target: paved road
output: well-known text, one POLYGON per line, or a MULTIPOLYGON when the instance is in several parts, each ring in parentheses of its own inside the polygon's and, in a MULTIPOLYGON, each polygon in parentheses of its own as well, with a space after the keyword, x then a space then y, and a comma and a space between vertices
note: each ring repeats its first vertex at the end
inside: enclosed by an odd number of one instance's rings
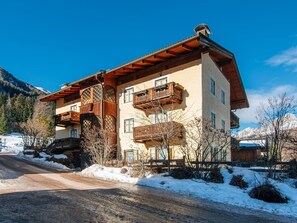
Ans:
POLYGON ((0 154, 0 180, 5 183, 6 187, 0 186, 0 222, 10 223, 13 222, 27 223, 36 222, 40 223, 47 222, 65 222, 69 223, 80 222, 159 222, 217 222, 221 223, 228 222, 245 222, 252 223, 259 222, 263 223, 267 222, 271 223, 280 222, 296 222, 296 220, 273 215, 210 202, 203 200, 193 199, 164 191, 150 188, 129 185, 86 178, 73 173, 53 170, 31 164, 29 162, 19 160, 14 157, 7 154, 0 154))

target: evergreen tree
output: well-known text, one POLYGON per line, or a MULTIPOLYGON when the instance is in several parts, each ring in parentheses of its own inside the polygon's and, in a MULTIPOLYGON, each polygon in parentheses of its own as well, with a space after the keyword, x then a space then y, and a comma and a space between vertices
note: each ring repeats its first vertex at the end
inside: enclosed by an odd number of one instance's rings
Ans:
POLYGON ((2 134, 2 135, 7 133, 9 130, 8 125, 8 121, 7 119, 4 105, 3 104, 0 108, 0 134, 2 134))

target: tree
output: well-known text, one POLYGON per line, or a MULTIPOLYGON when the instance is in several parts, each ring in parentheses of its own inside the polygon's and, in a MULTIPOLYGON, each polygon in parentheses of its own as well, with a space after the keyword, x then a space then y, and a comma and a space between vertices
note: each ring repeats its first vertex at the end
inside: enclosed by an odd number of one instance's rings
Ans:
POLYGON ((179 109, 176 110, 173 103, 171 103, 164 105, 160 103, 157 99, 156 101, 151 101, 149 107, 143 111, 137 114, 137 120, 142 127, 147 128, 147 126, 152 126, 151 131, 151 137, 150 144, 154 145, 157 149, 158 154, 164 162, 167 166, 169 173, 171 169, 171 147, 175 145, 184 143, 183 137, 184 135, 184 126, 179 122, 184 122, 183 112, 179 109))
POLYGON ((111 160, 112 156, 112 147, 110 141, 109 142, 108 132, 104 130, 100 127, 92 125, 94 126, 87 128, 84 129, 82 139, 81 145, 86 153, 88 153, 91 157, 91 162, 97 164, 104 166, 105 165, 107 161, 111 160))
POLYGON ((6 115, 6 113, 4 105, 3 104, 0 108, 0 134, 4 134, 8 132, 9 131, 8 122, 6 115))
POLYGON ((179 147, 181 152, 185 157, 188 166, 192 167, 193 173, 197 177, 203 175, 200 173, 206 173, 203 177, 207 177, 208 172, 202 171, 202 172, 193 169, 198 169, 203 167, 207 167, 216 168, 218 164, 212 164, 208 165, 204 164, 200 165, 197 165, 197 162, 204 162, 208 161, 211 162, 222 161, 226 161, 227 156, 229 150, 230 152, 231 136, 230 131, 226 131, 221 129, 217 129, 212 127, 211 123, 208 119, 204 119, 200 117, 194 117, 194 119, 188 122, 185 127, 185 131, 187 139, 187 143, 179 147), (196 164, 192 164, 192 161, 196 161, 196 164))
POLYGON ((272 163, 278 160, 282 160, 282 151, 285 144, 291 136, 292 132, 289 125, 290 119, 289 121, 290 115, 288 114, 295 114, 297 110, 297 104, 295 100, 294 96, 289 97, 286 93, 284 93, 276 97, 269 98, 266 104, 261 104, 257 109, 257 118, 261 127, 262 136, 268 140, 268 152, 267 156, 269 161, 272 163))
POLYGON ((32 118, 27 120, 26 122, 22 122, 20 125, 21 132, 24 134, 23 139, 25 147, 36 148, 38 148, 45 147, 48 141, 49 137, 53 136, 54 131, 52 127, 52 123, 53 121, 52 114, 53 112, 51 103, 43 103, 38 100, 36 100, 34 107, 32 118))

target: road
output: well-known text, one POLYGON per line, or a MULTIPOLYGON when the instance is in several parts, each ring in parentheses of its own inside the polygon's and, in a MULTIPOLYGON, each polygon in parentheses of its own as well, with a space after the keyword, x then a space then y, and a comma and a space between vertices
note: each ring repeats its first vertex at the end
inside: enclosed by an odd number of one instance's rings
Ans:
POLYGON ((236 207, 214 203, 204 200, 193 199, 173 193, 155 189, 87 178, 71 172, 54 170, 32 164, 27 161, 19 160, 13 156, 8 154, 0 154, 0 179, 6 186, 0 185, 0 222, 10 223, 12 222, 27 223, 36 222, 40 223, 63 222, 71 223, 90 222, 177 222, 220 222, 218 223, 231 222, 259 222, 263 223, 267 222, 271 223, 278 222, 296 222, 296 220, 288 218, 277 216, 262 212, 252 211, 236 207))

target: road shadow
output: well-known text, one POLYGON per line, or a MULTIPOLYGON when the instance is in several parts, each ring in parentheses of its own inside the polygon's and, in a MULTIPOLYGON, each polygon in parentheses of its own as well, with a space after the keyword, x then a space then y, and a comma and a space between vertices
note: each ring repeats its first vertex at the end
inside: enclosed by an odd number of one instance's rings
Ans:
POLYGON ((109 189, 79 190, 68 189, 35 191, 4 194, 0 195, 0 222, 12 222, 16 223, 33 222, 43 223, 62 222, 72 223, 91 222, 145 222, 161 222, 216 222, 225 223, 240 222, 244 223, 257 222, 269 223, 286 222, 296 222, 296 219, 292 219, 274 216, 271 214, 264 215, 256 212, 247 214, 236 213, 222 209, 213 207, 193 199, 185 199, 184 197, 176 195, 170 196, 162 191, 148 190, 140 188, 131 191, 120 188, 113 188, 109 189))
POLYGON ((43 166, 40 164, 35 163, 25 160, 16 158, 16 156, 14 155, 0 154, 0 179, 4 180, 15 179, 22 176, 22 175, 29 174, 53 173, 57 173, 70 172, 73 170, 54 169, 56 168, 47 167, 43 166))

